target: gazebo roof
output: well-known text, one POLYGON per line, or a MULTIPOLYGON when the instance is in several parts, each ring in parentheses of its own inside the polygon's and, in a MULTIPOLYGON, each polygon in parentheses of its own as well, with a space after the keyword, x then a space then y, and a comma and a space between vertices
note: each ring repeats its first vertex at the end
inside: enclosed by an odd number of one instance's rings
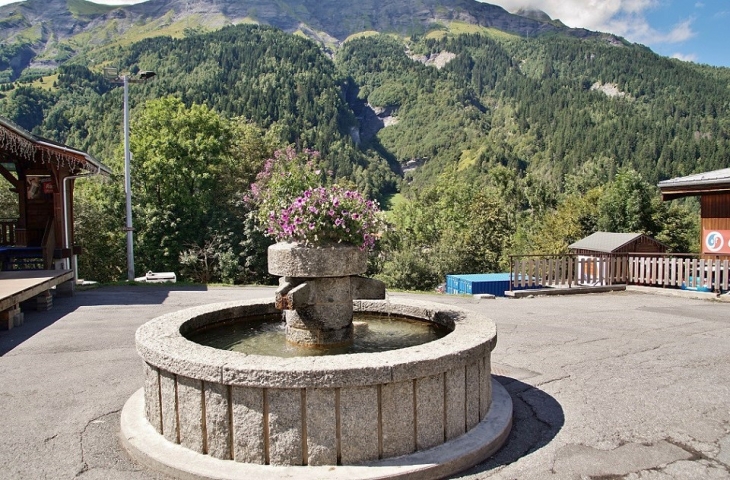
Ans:
POLYGON ((10 154, 17 160, 22 160, 30 162, 53 163, 59 166, 68 164, 74 171, 86 171, 93 174, 110 175, 111 169, 92 156, 85 152, 39 136, 31 133, 4 117, 0 117, 0 150, 10 154))
POLYGON ((718 170, 679 177, 659 182, 658 186, 661 191, 663 200, 669 200, 682 197, 691 196, 696 196, 704 193, 723 192, 730 192, 730 168, 727 168, 718 170))
POLYGON ((644 234, 638 233, 624 233, 602 232, 596 232, 568 246, 570 250, 583 250, 604 253, 612 253, 617 251, 628 244, 644 236, 644 234))

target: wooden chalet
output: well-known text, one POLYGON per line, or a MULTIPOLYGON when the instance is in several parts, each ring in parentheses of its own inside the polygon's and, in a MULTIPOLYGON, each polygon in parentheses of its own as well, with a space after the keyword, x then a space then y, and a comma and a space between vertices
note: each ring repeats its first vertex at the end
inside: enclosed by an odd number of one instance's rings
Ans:
MULTIPOLYGON (((73 200, 74 180, 80 176, 95 175, 110 175, 110 169, 87 153, 35 135, 4 118, 0 117, 0 173, 8 183, 9 188, 18 195, 18 217, 0 219, 0 257, 2 261, 2 270, 51 269, 71 269, 73 256, 79 252, 74 243, 73 200)), ((9 212, 1 212, 0 216, 6 216, 9 212)))
POLYGON ((718 170, 681 177, 663 181, 658 184, 664 201, 691 196, 699 196, 701 203, 701 251, 703 255, 730 255, 730 168, 718 170))

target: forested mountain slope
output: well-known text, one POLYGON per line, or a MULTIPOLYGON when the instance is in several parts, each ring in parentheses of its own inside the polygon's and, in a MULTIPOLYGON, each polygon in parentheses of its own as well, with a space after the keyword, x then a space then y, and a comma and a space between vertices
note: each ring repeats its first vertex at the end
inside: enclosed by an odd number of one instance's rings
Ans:
MULTIPOLYGON (((407 202, 393 213, 398 233, 386 235, 378 268, 391 285, 427 287, 447 272, 487 271, 502 268, 509 251, 563 251, 567 244, 596 229, 645 231, 682 250, 693 244, 692 205, 668 210, 657 202, 651 184, 664 178, 730 166, 730 71, 663 58, 645 48, 602 36, 582 38, 554 34, 527 38, 481 27, 471 34, 455 34, 453 26, 432 25, 428 30, 406 36, 373 34, 347 40, 332 56, 313 41, 268 27, 241 25, 183 38, 157 37, 79 55, 42 81, 5 85, 0 112, 31 131, 86 150, 121 172, 121 89, 102 76, 102 68, 111 65, 123 71, 154 70, 158 75, 153 81, 131 87, 132 117, 142 124, 148 116, 164 119, 169 113, 186 125, 198 114, 217 129, 218 121, 248 124, 268 139, 251 159, 231 163, 225 146, 216 147, 223 160, 202 176, 225 179, 223 165, 240 178, 226 187, 227 200, 201 217, 190 204, 185 207, 197 224, 171 243, 160 224, 180 231, 179 204, 168 203, 162 224, 157 211, 139 210, 156 230, 143 250, 157 269, 174 269, 182 246, 229 238, 229 254, 247 261, 264 251, 241 226, 240 199, 255 168, 272 145, 320 150, 324 170, 340 181, 350 181, 368 195, 381 199, 400 189, 407 202), (155 245, 166 244, 164 256, 156 255, 155 245)), ((120 218, 118 192, 94 206, 96 218, 120 218)), ((245 141, 228 146, 239 153, 251 150, 245 141)), ((196 144, 172 132, 170 142, 196 144)), ((92 226, 88 240, 98 240, 98 226, 92 226)), ((112 265, 97 277, 114 278, 112 265)), ((99 251, 110 250, 110 244, 98 244, 99 251)), ((195 152, 204 161, 205 150, 195 152)), ((145 162, 143 150, 135 155, 145 162)))
POLYGON ((378 0, 232 0, 153 0, 129 6, 105 6, 81 0, 28 0, 0 7, 0 82, 14 80, 21 76, 32 78, 54 68, 78 54, 91 52, 108 45, 124 45, 146 38, 163 35, 180 37, 242 23, 254 23, 273 26, 290 33, 296 32, 314 39, 328 48, 333 48, 352 34, 369 31, 407 35, 425 32, 434 25, 457 21, 466 24, 492 28, 518 35, 535 37, 540 35, 557 33, 581 37, 607 36, 581 29, 572 29, 543 17, 514 15, 497 6, 472 0, 392 0, 385 2, 378 0))
POLYGON ((339 53, 340 68, 353 77, 361 95, 372 104, 392 111, 399 122, 378 132, 378 140, 401 161, 414 158, 427 159, 424 169, 415 175, 416 183, 427 181, 449 163, 458 163, 461 168, 483 172, 496 164, 536 173, 560 187, 565 177, 587 163, 633 167, 652 182, 674 176, 726 167, 730 162, 730 93, 725 70, 663 58, 640 46, 617 46, 603 41, 566 38, 516 39, 499 40, 482 35, 463 35, 454 37, 425 38, 411 45, 411 51, 429 57, 447 52, 455 56, 441 71, 411 60, 397 40, 382 36, 360 39, 346 43, 339 53))

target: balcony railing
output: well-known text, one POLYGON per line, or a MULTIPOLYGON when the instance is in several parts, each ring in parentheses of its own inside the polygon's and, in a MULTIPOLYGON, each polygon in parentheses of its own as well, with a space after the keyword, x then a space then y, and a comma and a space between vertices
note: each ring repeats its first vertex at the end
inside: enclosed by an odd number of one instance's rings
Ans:
POLYGON ((18 220, 16 219, 0 219, 0 246, 12 246, 16 244, 16 231, 18 220))

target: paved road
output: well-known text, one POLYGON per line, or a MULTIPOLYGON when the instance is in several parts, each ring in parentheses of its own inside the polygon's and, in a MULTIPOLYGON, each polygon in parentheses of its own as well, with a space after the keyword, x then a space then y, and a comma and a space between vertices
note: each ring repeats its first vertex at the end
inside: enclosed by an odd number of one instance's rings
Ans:
MULTIPOLYGON (((513 397, 515 424, 507 444, 495 457, 460 476, 469 479, 665 479, 730 478, 730 304, 623 292, 566 297, 483 300, 451 296, 391 294, 392 298, 405 296, 451 303, 488 314, 498 324, 499 342, 493 354, 494 372, 513 397)), ((199 304, 274 295, 271 288, 210 288, 118 287, 79 292, 74 298, 58 298, 52 311, 27 313, 25 325, 0 334, 0 479, 142 479, 165 478, 132 462, 119 445, 119 412, 127 398, 143 384, 141 361, 134 350, 134 332, 140 324, 163 313, 199 304)))

